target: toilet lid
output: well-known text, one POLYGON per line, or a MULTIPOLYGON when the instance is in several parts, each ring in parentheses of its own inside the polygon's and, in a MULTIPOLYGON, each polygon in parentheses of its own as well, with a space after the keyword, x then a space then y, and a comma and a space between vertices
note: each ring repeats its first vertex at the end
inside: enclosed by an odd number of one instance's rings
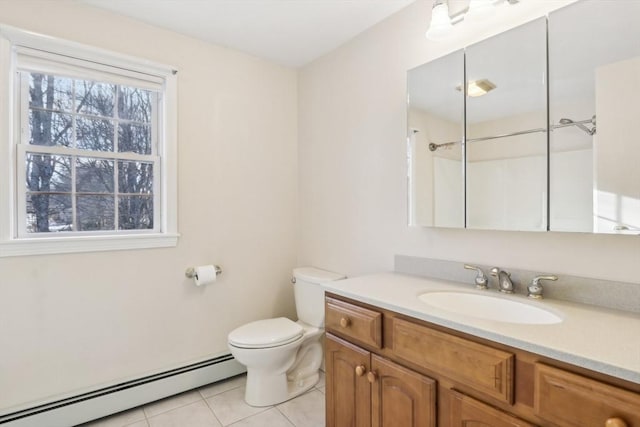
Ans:
POLYGON ((300 338, 303 334, 304 328, 296 323, 284 317, 268 319, 251 322, 232 331, 228 337, 229 343, 237 347, 250 348, 265 348, 283 345, 294 341, 300 338))

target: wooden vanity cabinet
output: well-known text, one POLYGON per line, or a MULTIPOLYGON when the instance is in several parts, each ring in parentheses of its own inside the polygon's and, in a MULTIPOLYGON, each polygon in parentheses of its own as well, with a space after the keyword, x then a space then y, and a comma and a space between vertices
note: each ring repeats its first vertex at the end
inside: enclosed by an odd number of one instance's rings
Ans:
POLYGON ((325 307, 326 321, 326 422, 328 427, 545 427, 640 427, 640 384, 631 383, 455 331, 332 294, 327 294, 325 307))

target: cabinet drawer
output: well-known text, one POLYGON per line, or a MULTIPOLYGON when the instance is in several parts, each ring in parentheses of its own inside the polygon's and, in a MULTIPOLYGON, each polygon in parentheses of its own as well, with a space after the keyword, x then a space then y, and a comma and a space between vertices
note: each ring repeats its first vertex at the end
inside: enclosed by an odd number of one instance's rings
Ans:
POLYGON ((535 364, 535 382, 534 407, 536 415, 559 426, 573 426, 577 427, 592 426, 596 427, 605 426, 608 420, 616 418, 623 420, 624 424, 611 424, 617 426, 640 427, 640 394, 631 392, 559 369, 540 364, 535 364))
POLYGON ((513 354, 440 332, 431 329, 399 318, 393 318, 392 330, 393 334, 392 345, 394 355, 411 362, 447 376, 453 380, 498 400, 513 404, 513 374, 514 358, 513 354))
POLYGON ((381 348, 382 344, 382 315, 380 312, 364 308, 353 304, 327 297, 325 307, 325 326, 327 330, 342 336, 347 337, 365 345, 371 346, 375 348, 381 348))
POLYGON ((534 425, 492 407, 463 394, 453 391, 451 395, 450 413, 449 415, 451 427, 481 426, 502 427, 535 427, 534 425))

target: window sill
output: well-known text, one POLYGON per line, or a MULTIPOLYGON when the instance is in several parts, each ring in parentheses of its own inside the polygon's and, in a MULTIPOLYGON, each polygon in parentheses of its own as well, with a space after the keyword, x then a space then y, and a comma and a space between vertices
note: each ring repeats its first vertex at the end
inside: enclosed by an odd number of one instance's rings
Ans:
POLYGON ((13 240, 0 242, 0 258, 4 257, 55 254, 63 254, 106 251, 145 249, 168 247, 176 247, 179 234, 165 234, 143 235, 137 234, 135 235, 111 236, 76 236, 56 238, 37 238, 13 240))

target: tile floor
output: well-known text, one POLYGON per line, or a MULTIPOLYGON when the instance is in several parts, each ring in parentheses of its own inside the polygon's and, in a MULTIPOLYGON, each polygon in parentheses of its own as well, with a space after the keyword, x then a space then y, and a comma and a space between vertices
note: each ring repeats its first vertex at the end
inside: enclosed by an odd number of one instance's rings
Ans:
POLYGON ((242 375, 206 386, 120 413, 84 424, 80 427, 220 427, 224 426, 243 427, 325 427, 325 378, 321 372, 320 382, 313 388, 304 394, 284 403, 271 407, 257 408, 247 405, 243 400, 246 376, 242 375))

